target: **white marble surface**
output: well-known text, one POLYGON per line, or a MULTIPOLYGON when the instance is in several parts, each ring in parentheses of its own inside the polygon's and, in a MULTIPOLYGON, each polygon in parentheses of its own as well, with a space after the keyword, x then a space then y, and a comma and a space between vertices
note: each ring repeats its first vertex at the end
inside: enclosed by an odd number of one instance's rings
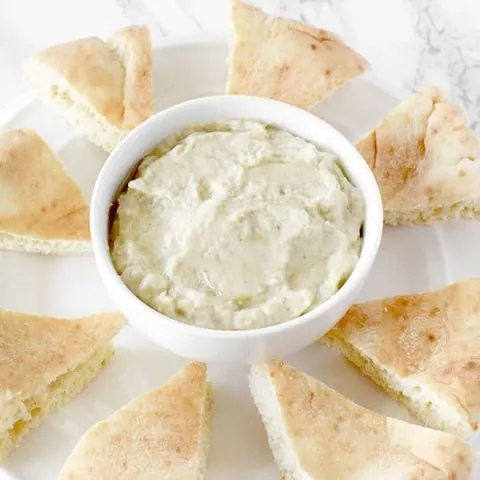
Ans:
MULTIPOLYGON (((300 19, 336 32, 368 59, 377 75, 401 95, 429 84, 438 84, 445 88, 449 96, 465 109, 472 126, 480 136, 480 0, 251 0, 269 12, 300 19)), ((89 35, 107 35, 111 30, 132 23, 148 23, 152 30, 154 43, 164 36, 181 36, 205 33, 224 35, 229 29, 229 0, 20 0, 11 1, 3 0, 0 5, 0 110, 26 90, 21 79, 21 64, 26 57, 38 49, 54 43, 89 35)))

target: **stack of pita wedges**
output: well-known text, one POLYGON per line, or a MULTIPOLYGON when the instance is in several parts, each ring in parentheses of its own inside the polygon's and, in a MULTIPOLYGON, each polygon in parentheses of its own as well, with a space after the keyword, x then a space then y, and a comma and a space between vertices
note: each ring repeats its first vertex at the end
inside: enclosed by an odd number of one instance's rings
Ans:
MULTIPOLYGON (((149 30, 145 27, 130 27, 115 33, 107 42, 97 38, 87 38, 48 48, 37 54, 26 63, 26 74, 39 95, 76 126, 80 132, 107 151, 111 151, 124 136, 153 113, 152 57, 149 30)), ((36 132, 23 129, 10 129, 0 134, 0 249, 48 254, 83 253, 91 251, 88 206, 79 189, 62 166, 55 154, 36 132)))
POLYGON ((323 340, 334 347, 384 390, 406 406, 425 425, 451 432, 468 439, 478 432, 480 424, 480 277, 450 285, 440 290, 418 294, 393 297, 353 306, 335 328, 331 330, 323 340))
POLYGON ((0 461, 9 455, 27 433, 38 426, 47 415, 75 396, 89 385, 113 354, 111 341, 123 324, 123 317, 115 313, 99 314, 77 319, 65 319, 36 316, 4 310, 0 310, 0 461))
POLYGON ((107 41, 94 37, 77 40, 48 48, 38 53, 25 64, 25 76, 41 97, 78 128, 79 132, 88 136, 92 142, 110 152, 128 132, 152 115, 154 105, 152 75, 152 58, 150 36, 148 28, 143 26, 132 26, 114 33, 107 41))
POLYGON ((473 480, 474 455, 469 446, 459 438, 451 434, 413 425, 377 414, 355 404, 317 380, 281 362, 274 361, 264 365, 253 367, 250 379, 251 391, 264 423, 273 454, 285 480, 408 480, 419 479, 440 480, 444 479, 473 480))
POLYGON ((346 45, 333 33, 315 28, 292 20, 270 17, 263 12, 239 0, 232 0, 232 16, 236 36, 231 57, 227 88, 228 94, 247 94, 268 97, 308 109, 326 98, 333 92, 368 69, 368 62, 346 45))
POLYGON ((391 112, 380 124, 357 143, 357 147, 375 174, 381 193, 384 206, 385 222, 392 225, 422 224, 440 220, 471 219, 480 219, 480 195, 478 188, 480 181, 480 162, 476 161, 480 152, 478 140, 468 127, 464 116, 459 107, 448 102, 440 88, 429 88, 421 92, 414 94, 391 112))
POLYGON ((37 133, 31 130, 10 129, 0 134, 0 249, 45 253, 82 253, 90 251, 89 208, 78 187, 68 174, 55 154, 37 133))
POLYGON ((70 455, 59 476, 59 480, 83 480, 87 479, 104 480, 162 479, 167 480, 201 480, 205 477, 210 436, 209 422, 212 402, 210 388, 206 378, 206 365, 195 362, 187 365, 164 385, 135 399, 103 421, 95 425, 88 430, 70 455))

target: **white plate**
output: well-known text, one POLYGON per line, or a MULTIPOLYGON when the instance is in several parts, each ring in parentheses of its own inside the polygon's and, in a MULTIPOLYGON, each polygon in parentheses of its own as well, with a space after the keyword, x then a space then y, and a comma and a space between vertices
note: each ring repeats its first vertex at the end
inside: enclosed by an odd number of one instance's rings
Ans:
MULTIPOLYGON (((55 478, 72 448, 88 427, 105 417, 137 395, 155 387, 165 381, 185 362, 158 347, 128 326, 116 339, 118 354, 91 387, 44 421, 40 427, 25 438, 20 448, 3 464, 0 479, 49 480, 55 478)), ((386 229, 378 259, 361 299, 438 288, 454 280, 480 274, 480 223, 460 223, 436 227, 386 229)), ((113 308, 97 274, 92 257, 47 257, 0 252, 0 307, 41 314, 75 316, 113 308)), ((261 422, 249 395, 246 368, 211 364, 208 371, 216 392, 208 480, 278 479, 279 475, 271 456, 261 422)), ((154 51, 156 102, 158 110, 187 99, 222 92, 225 84, 227 44, 215 39, 190 39, 166 43, 154 51)), ((25 97, 10 108, 0 120, 0 129, 9 126, 35 128, 57 151, 86 196, 90 196, 96 176, 107 155, 83 138, 75 137, 72 129, 60 118, 36 100, 25 97)), ((409 415, 331 350, 315 345, 287 359, 355 401, 378 412, 411 421, 409 415)), ((355 140, 379 121, 398 101, 371 77, 353 81, 315 111, 351 139, 355 140)))

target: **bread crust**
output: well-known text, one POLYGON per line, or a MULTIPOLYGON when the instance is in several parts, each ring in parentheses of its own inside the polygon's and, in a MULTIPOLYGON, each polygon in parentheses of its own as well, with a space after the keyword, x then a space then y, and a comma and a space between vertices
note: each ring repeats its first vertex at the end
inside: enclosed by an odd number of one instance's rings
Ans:
POLYGON ((92 427, 79 442, 60 473, 59 480, 82 480, 88 477, 103 479, 129 480, 133 478, 175 480, 201 480, 204 476, 208 451, 211 399, 206 376, 206 364, 193 362, 186 366, 164 385, 148 393, 138 397, 103 421, 92 427))
POLYGON ((350 80, 366 71, 369 67, 367 61, 352 49, 345 45, 339 37, 327 31, 318 29, 292 20, 270 17, 261 11, 239 0, 234 0, 232 10, 236 39, 233 49, 227 88, 227 94, 247 94, 268 97, 308 109, 326 98, 334 91, 350 80))
POLYGON ((439 290, 413 295, 402 295, 352 306, 341 321, 325 336, 325 341, 334 345, 386 391, 411 400, 415 388, 425 390, 425 400, 420 402, 407 401, 410 410, 420 419, 431 427, 444 429, 469 438, 480 426, 480 278, 474 278, 456 283, 439 290), (435 405, 439 399, 451 407, 459 417, 455 422, 443 417, 439 408, 429 409, 427 403, 431 402, 435 405), (403 384, 411 384, 413 390, 401 391, 398 386, 392 384, 391 378, 397 378, 403 384))
POLYGON ((50 47, 36 54, 27 61, 24 68, 27 79, 35 88, 42 98, 53 105, 57 110, 87 135, 95 143, 110 152, 128 132, 154 114, 154 99, 152 69, 152 52, 149 28, 145 26, 131 26, 115 32, 106 42, 96 37, 85 38, 50 47))
POLYGON ((379 185, 384 206, 386 223, 394 225, 427 223, 442 220, 478 218, 480 214, 480 196, 477 191, 480 180, 480 163, 475 161, 479 154, 479 143, 472 131, 467 126, 465 117, 459 107, 447 101, 442 90, 436 87, 431 87, 412 95, 397 107, 374 129, 357 142, 357 148, 372 169, 379 185))
MULTIPOLYGON (((49 243, 64 242, 65 249, 72 243, 85 243, 90 244, 89 217, 89 207, 78 187, 68 174, 55 154, 41 137, 34 130, 22 129, 10 129, 0 134, 0 248, 14 248, 16 238, 20 250, 24 246, 20 243, 31 243, 33 249, 37 240, 39 251, 47 250, 49 243), (2 234, 9 235, 10 239, 2 238, 2 234)), ((25 250, 30 250, 26 244, 25 250)))
POLYGON ((89 384, 113 354, 113 349, 110 341, 123 325, 125 319, 119 314, 114 312, 94 315, 87 317, 70 319, 39 316, 6 310, 0 310, 0 459, 4 458, 17 446, 19 441, 32 429, 38 426, 45 417, 81 391, 89 384))
POLYGON ((304 479, 327 479, 346 480, 350 478, 391 478, 409 480, 415 478, 439 479, 439 471, 442 478, 471 479, 473 475, 474 455, 469 446, 454 435, 421 427, 377 414, 357 405, 314 378, 282 362, 273 361, 252 368, 251 385, 255 401, 262 415, 274 455, 284 478, 289 480, 304 479), (283 437, 278 435, 280 424, 285 433, 283 437))

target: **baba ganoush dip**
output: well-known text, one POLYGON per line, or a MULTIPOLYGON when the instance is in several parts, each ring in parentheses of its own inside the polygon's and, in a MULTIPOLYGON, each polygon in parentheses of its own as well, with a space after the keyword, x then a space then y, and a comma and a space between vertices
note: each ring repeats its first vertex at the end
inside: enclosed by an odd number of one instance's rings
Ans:
POLYGON ((316 146, 285 131, 251 121, 230 121, 191 128, 165 142, 142 160, 134 177, 119 197, 111 234, 111 254, 116 269, 127 286, 136 296, 156 310, 176 320, 206 328, 228 330, 255 329, 281 323, 302 315, 332 296, 347 279, 358 261, 362 245, 361 230, 364 219, 364 204, 362 196, 346 177, 334 156, 318 150, 316 146))

